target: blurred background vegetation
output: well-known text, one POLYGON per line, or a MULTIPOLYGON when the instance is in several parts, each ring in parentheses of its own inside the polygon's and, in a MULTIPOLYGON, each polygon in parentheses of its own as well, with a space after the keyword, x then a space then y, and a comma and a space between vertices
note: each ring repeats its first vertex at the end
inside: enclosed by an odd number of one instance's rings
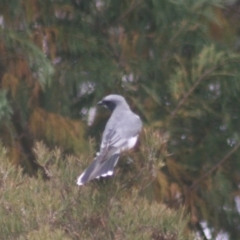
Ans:
POLYGON ((6 239, 79 239, 194 239, 198 235, 205 239, 215 239, 219 236, 235 240, 240 238, 240 193, 239 189, 240 175, 240 143, 239 139, 240 121, 240 1, 234 0, 87 0, 26 0, 22 1, 0 0, 0 138, 9 151, 1 159, 2 216, 9 216, 1 220, 1 235, 6 239), (140 115, 144 122, 144 128, 137 151, 123 156, 114 178, 92 183, 80 189, 74 185, 76 177, 92 160, 109 112, 102 110, 96 114, 95 103, 110 92, 124 95, 134 111, 140 115), (52 150, 56 145, 62 149, 61 157, 56 158, 50 150, 47 155, 42 144, 35 153, 33 144, 41 140, 52 150), (15 166, 21 166, 23 174, 8 165, 6 161, 15 166), (189 230, 195 231, 195 237, 189 237, 189 230), (76 155, 76 159, 72 157, 65 157, 70 154, 76 155), (27 207, 32 208, 26 213, 27 207))

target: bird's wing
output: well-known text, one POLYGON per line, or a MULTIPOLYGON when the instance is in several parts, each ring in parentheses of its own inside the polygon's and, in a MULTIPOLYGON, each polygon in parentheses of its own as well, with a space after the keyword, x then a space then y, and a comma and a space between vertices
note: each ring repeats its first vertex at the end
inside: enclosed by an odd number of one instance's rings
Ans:
POLYGON ((122 137, 122 136, 118 130, 116 129, 111 129, 113 128, 109 129, 104 133, 104 134, 101 145, 101 149, 103 149, 107 147, 108 149, 117 148, 121 146, 125 141, 126 143, 126 139, 122 137))
POLYGON ((99 154, 101 154, 105 152, 109 152, 109 154, 118 153, 119 153, 124 150, 127 150, 131 148, 135 145, 138 136, 141 129, 142 124, 140 118, 136 115, 129 111, 127 113, 125 112, 121 112, 112 116, 109 120, 107 124, 103 134, 102 141, 99 154))

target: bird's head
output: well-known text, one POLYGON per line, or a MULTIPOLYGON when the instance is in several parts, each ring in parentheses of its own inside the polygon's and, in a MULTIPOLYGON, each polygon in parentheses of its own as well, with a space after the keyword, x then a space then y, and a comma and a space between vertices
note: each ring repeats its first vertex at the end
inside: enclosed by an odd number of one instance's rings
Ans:
POLYGON ((110 94, 112 95, 109 95, 105 97, 100 101, 98 102, 98 106, 99 105, 103 106, 107 108, 111 111, 113 111, 116 107, 120 106, 129 108, 128 103, 127 105, 125 98, 120 95, 114 94, 110 94))

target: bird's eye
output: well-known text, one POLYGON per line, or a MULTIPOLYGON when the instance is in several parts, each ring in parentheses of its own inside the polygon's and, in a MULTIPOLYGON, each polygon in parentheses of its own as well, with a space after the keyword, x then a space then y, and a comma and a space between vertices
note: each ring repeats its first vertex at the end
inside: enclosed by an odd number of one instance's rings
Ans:
POLYGON ((107 107, 110 111, 113 111, 115 109, 116 105, 114 102, 110 101, 108 101, 104 100, 103 103, 103 105, 107 107))

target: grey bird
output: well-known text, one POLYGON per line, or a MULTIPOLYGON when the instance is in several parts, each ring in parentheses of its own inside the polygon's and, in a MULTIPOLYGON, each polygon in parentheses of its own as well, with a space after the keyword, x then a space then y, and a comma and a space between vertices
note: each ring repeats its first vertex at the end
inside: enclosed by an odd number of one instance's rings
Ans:
POLYGON ((112 113, 106 125, 103 133, 102 140, 99 152, 94 160, 86 170, 78 177, 77 184, 82 185, 96 178, 109 176, 113 175, 115 167, 118 161, 121 152, 128 150, 134 147, 137 141, 140 132, 142 127, 142 122, 139 116, 132 112, 124 97, 119 95, 113 94, 105 97, 97 104, 107 107, 112 113))

